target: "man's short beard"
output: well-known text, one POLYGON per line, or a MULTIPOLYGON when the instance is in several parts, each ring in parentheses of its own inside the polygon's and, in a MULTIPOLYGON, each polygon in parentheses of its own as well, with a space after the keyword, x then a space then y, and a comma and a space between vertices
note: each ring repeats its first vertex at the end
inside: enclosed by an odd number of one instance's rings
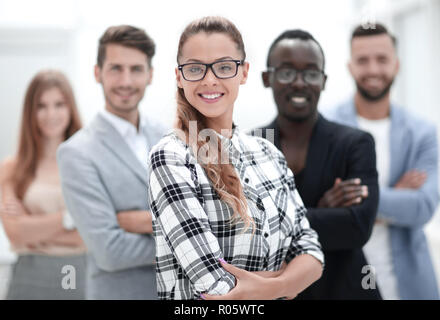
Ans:
POLYGON ((127 108, 122 108, 114 104, 109 100, 108 99, 108 103, 113 110, 117 111, 117 112, 122 114, 127 113, 133 112, 134 110, 138 109, 138 106, 139 104, 134 105, 127 108))
POLYGON ((390 91, 392 85, 394 81, 394 78, 379 94, 373 95, 369 93, 369 92, 360 86, 358 82, 356 82, 356 86, 358 91, 362 97, 366 100, 371 102, 375 102, 379 101, 385 97, 390 91))
POLYGON ((112 102, 108 95, 107 96, 104 90, 104 95, 106 103, 114 110, 119 113, 122 114, 126 114, 132 112, 137 109, 142 98, 135 104, 131 106, 124 108, 125 107, 120 107, 112 102))

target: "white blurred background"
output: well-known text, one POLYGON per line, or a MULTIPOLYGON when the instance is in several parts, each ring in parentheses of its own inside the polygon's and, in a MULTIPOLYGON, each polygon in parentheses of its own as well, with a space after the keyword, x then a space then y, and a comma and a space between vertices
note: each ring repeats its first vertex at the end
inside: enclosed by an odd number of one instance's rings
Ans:
MULTIPOLYGON (((56 68, 66 73, 73 86, 84 124, 88 123, 104 105, 101 87, 94 82, 93 69, 96 59, 98 39, 109 25, 128 24, 143 28, 156 41, 157 51, 153 59, 154 73, 153 84, 149 87, 141 104, 142 111, 171 125, 175 111, 175 83, 174 74, 178 38, 186 24, 196 18, 207 15, 221 15, 233 21, 241 31, 244 39, 251 68, 248 83, 241 87, 241 92, 235 108, 235 121, 243 130, 269 123, 275 116, 276 110, 270 91, 262 86, 260 75, 264 69, 268 49, 273 40, 286 29, 300 28, 311 32, 323 47, 326 57, 326 71, 329 77, 325 92, 321 95, 320 108, 328 108, 352 95, 354 87, 346 67, 349 54, 349 39, 353 27, 359 23, 382 22, 397 36, 401 70, 393 89, 393 100, 429 119, 436 122, 440 136, 440 88, 439 84, 440 66, 440 0, 339 0, 335 1, 317 0, 287 0, 253 1, 222 0, 215 3, 204 0, 171 1, 119 0, 0 0, 0 160, 16 151, 21 110, 24 94, 31 77, 42 68, 56 68)), ((9 249, 9 244, 0 224, 0 299, 4 296, 11 264, 15 261, 15 256, 9 249)), ((440 216, 438 212, 426 229, 440 284, 440 216)))

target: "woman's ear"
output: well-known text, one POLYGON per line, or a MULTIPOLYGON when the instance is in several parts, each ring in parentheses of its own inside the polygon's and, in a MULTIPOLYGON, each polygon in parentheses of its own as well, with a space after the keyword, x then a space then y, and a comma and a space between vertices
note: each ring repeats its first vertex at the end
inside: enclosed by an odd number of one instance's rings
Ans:
POLYGON ((249 63, 248 62, 244 62, 244 64, 242 66, 242 78, 240 82, 240 85, 245 84, 248 78, 249 67, 249 63))
POLYGON ((180 70, 176 67, 175 69, 176 79, 177 86, 180 88, 184 88, 183 87, 181 83, 182 79, 181 81, 181 74, 180 70))

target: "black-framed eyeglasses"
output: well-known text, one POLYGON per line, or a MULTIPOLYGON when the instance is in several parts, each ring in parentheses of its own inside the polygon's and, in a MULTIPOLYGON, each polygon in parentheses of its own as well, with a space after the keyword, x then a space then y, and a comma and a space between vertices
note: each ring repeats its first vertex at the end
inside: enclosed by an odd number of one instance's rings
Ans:
POLYGON ((206 75, 209 68, 210 68, 215 76, 220 79, 227 79, 235 77, 237 75, 238 67, 244 64, 244 60, 222 60, 210 64, 200 63, 188 63, 179 65, 178 68, 181 72, 184 79, 188 81, 199 81, 203 79, 206 75))
POLYGON ((325 77, 325 72, 321 70, 308 69, 306 70, 297 70, 293 68, 285 67, 278 68, 270 67, 267 71, 273 72, 277 81, 283 84, 289 84, 293 82, 297 77, 299 73, 302 75, 302 79, 307 83, 311 85, 321 85, 325 77))

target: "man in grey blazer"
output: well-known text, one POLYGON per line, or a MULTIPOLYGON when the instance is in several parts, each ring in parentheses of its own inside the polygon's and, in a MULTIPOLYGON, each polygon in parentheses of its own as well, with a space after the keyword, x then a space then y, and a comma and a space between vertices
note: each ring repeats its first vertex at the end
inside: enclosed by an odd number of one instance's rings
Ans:
POLYGON ((146 87, 151 83, 152 71, 151 61, 155 51, 155 45, 152 39, 141 29, 125 25, 108 28, 99 41, 97 64, 95 68, 95 79, 102 85, 105 98, 105 110, 99 113, 91 123, 60 146, 57 153, 57 157, 65 202, 79 232, 86 244, 89 252, 86 293, 87 299, 157 299, 154 261, 155 257, 155 246, 152 231, 151 216, 148 205, 148 153, 152 146, 157 143, 165 132, 163 127, 141 116, 137 107, 143 97, 146 87))
POLYGON ((375 139, 380 190, 378 211, 376 223, 369 241, 363 248, 369 262, 375 269, 379 291, 384 299, 439 299, 436 277, 423 228, 432 217, 439 202, 438 181, 438 149, 436 128, 434 124, 421 118, 399 106, 394 105, 390 100, 390 90, 399 69, 399 63, 396 50, 396 40, 383 25, 377 24, 372 28, 357 27, 352 34, 349 69, 357 88, 355 95, 348 101, 327 112, 327 117, 344 124, 360 128, 371 133, 375 139))

